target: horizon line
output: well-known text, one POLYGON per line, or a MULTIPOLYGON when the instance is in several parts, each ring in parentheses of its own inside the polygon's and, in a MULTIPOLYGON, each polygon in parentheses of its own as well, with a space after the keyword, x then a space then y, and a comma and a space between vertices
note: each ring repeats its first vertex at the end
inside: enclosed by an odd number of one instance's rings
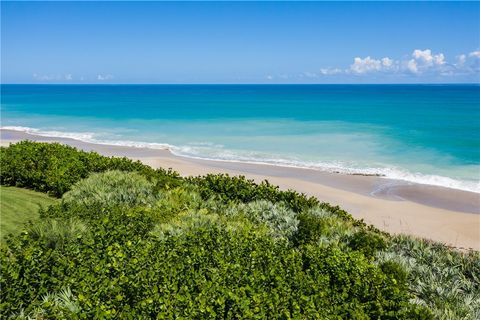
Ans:
POLYGON ((107 85, 111 86, 118 85, 184 85, 264 85, 268 86, 279 85, 297 85, 301 86, 304 85, 308 86, 321 85, 475 85, 479 86, 480 82, 454 82, 450 83, 430 82, 420 82, 416 83, 0 83, 0 85, 63 85, 70 86, 93 85, 107 85))

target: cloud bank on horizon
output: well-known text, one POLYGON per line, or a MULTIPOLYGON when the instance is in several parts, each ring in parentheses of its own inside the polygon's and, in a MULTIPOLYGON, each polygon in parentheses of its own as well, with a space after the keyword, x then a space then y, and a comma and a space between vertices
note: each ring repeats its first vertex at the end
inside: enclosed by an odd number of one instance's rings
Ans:
MULTIPOLYGON (((291 75, 283 73, 276 75, 269 74, 265 78, 267 81, 276 82, 301 81, 303 79, 318 79, 327 77, 331 79, 336 76, 345 75, 356 77, 368 76, 374 74, 382 75, 386 77, 395 75, 403 77, 403 79, 411 79, 421 80, 423 76, 436 76, 441 77, 444 81, 450 79, 455 80, 455 76, 463 76, 467 75, 479 77, 477 83, 480 83, 480 50, 458 55, 451 61, 447 61, 443 53, 435 53, 430 49, 414 49, 410 56, 402 59, 394 59, 390 57, 376 58, 369 56, 363 57, 354 57, 353 62, 347 68, 331 67, 327 67, 321 68, 316 72, 309 71, 291 75)), ((40 75, 34 72, 31 79, 37 82, 77 82, 81 83, 102 82, 111 82, 115 80, 114 74, 99 74, 92 76, 86 76, 82 75, 75 77, 70 73, 62 74, 50 74, 40 75)))
POLYGON ((467 75, 480 76, 480 50, 478 50, 456 56, 453 61, 447 61, 443 53, 435 53, 430 49, 414 49, 410 56, 402 59, 394 59, 389 57, 377 58, 369 56, 363 57, 354 57, 352 64, 346 68, 332 67, 325 67, 321 68, 316 72, 309 71, 293 75, 282 74, 278 75, 267 75, 266 79, 271 81, 279 79, 285 80, 295 78, 316 78, 329 77, 343 75, 349 75, 359 77, 375 74, 386 76, 393 75, 419 79, 423 76, 438 76, 447 79, 453 79, 457 76, 463 76, 467 75))

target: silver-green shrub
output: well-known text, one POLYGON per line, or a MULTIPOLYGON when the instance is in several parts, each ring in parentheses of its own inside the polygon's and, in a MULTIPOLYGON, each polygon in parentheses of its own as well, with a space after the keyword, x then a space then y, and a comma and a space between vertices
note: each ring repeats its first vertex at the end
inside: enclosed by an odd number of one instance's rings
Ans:
POLYGON ((206 228, 210 227, 218 222, 218 216, 214 215, 207 215, 202 213, 194 212, 190 212, 179 214, 167 222, 169 223, 163 223, 156 225, 154 229, 151 233, 154 236, 158 237, 159 239, 163 239, 167 238, 171 236, 178 236, 186 232, 200 228, 206 228))
POLYGON ((91 175, 87 178, 76 183, 69 192, 65 193, 62 199, 65 204, 99 208, 109 208, 117 206, 124 206, 129 207, 140 206, 150 206, 157 200, 153 189, 154 185, 144 177, 134 172, 108 171, 101 173, 96 173, 91 175))
POLYGON ((438 243, 402 235, 393 237, 391 247, 385 251, 379 253, 377 259, 379 263, 392 260, 403 266, 409 272, 409 288, 415 297, 414 302, 421 305, 428 306, 433 311, 435 318, 444 320, 457 319, 473 320, 480 319, 480 252, 457 252, 438 243))
POLYGON ((315 207, 307 210, 307 214, 310 214, 320 219, 324 226, 322 233, 317 243, 322 246, 326 246, 334 244, 342 247, 346 246, 348 240, 355 232, 355 227, 330 211, 324 209, 319 207, 315 207))
POLYGON ((33 224, 24 232, 28 233, 30 237, 43 243, 48 247, 53 248, 61 248, 69 241, 88 235, 88 228, 86 224, 79 220, 72 218, 74 219, 58 219, 60 220, 50 219, 33 224))
POLYGON ((242 204, 235 208, 228 210, 227 215, 233 215, 242 214, 254 223, 263 223, 267 225, 275 237, 283 237, 290 238, 297 230, 299 221, 296 217, 296 213, 282 203, 274 204, 268 201, 262 200, 254 201, 247 204, 242 204))

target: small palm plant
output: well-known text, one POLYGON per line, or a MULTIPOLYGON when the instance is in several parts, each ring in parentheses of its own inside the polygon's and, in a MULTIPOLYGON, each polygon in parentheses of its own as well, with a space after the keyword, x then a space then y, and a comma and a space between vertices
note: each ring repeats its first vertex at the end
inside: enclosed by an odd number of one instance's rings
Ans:
POLYGON ((77 300, 69 288, 65 288, 56 293, 48 293, 42 297, 42 301, 40 305, 29 313, 27 315, 23 309, 19 313, 11 315, 11 318, 22 320, 32 320, 49 319, 53 318, 58 319, 63 319, 74 318, 81 310, 77 302, 77 300))
POLYGON ((29 228, 25 232, 33 239, 42 242, 47 248, 61 248, 68 242, 74 239, 77 239, 88 234, 88 228, 86 224, 79 220, 74 218, 69 219, 49 219, 35 224, 31 224, 29 228))
POLYGON ((418 239, 401 235, 393 237, 391 247, 385 251, 378 254, 377 259, 380 263, 386 261, 395 261, 404 267, 409 273, 409 288, 415 297, 413 301, 418 304, 430 307, 434 313, 437 319, 466 319, 471 320, 480 319, 480 252, 460 252, 452 250, 440 244, 425 240, 418 239))

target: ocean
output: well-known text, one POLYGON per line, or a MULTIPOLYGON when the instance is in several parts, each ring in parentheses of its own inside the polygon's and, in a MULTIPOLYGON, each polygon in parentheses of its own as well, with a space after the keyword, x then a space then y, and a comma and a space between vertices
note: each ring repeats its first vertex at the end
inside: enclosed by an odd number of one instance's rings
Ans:
POLYGON ((379 175, 399 180, 480 192, 480 85, 23 85, 3 84, 1 88, 1 127, 47 136, 69 137, 88 142, 155 148, 169 148, 176 156, 312 168, 320 170, 346 173, 379 175))

